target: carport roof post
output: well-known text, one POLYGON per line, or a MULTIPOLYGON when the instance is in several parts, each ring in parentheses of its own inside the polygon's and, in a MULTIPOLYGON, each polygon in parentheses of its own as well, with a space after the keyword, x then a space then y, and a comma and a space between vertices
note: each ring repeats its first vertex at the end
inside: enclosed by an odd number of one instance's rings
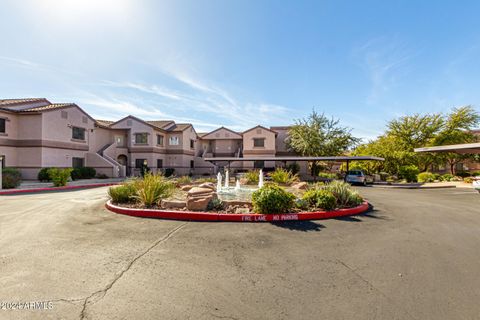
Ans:
POLYGON ((463 154, 480 154, 480 143, 470 143, 468 144, 457 144, 453 145, 435 146, 429 147, 415 148, 414 151, 419 153, 424 152, 430 152, 434 153, 449 152, 463 154))
POLYGON ((4 157, 0 156, 0 190, 2 190, 3 186, 2 187, 3 176, 2 178, 3 164, 3 158, 4 157))

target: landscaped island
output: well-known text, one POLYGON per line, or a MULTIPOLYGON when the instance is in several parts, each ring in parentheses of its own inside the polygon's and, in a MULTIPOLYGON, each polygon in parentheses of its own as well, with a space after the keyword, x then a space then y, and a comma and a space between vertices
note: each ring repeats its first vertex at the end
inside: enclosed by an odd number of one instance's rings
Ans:
POLYGON ((108 192, 111 198, 111 204, 118 207, 145 210, 156 210, 185 212, 185 214, 199 212, 217 214, 273 214, 277 215, 294 214, 304 212, 326 212, 351 208, 355 208, 365 203, 362 197, 348 184, 342 181, 332 181, 328 183, 309 183, 300 181, 297 176, 282 168, 278 168, 265 177, 267 181, 263 184, 263 172, 252 171, 239 178, 233 183, 234 187, 229 187, 230 181, 227 172, 225 184, 219 179, 205 178, 193 179, 187 176, 176 178, 167 178, 161 175, 148 173, 142 178, 132 179, 118 186, 111 187, 108 192))

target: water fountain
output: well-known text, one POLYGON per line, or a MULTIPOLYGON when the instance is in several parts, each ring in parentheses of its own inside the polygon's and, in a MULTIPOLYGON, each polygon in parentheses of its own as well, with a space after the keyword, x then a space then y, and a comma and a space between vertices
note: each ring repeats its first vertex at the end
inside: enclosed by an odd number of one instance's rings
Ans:
POLYGON ((238 178, 236 181, 235 190, 235 192, 239 193, 237 192, 239 192, 241 188, 240 181, 238 178))
POLYGON ((225 182, 224 186, 227 191, 229 187, 229 171, 227 170, 225 170, 225 182))
POLYGON ((222 176, 220 172, 218 172, 217 177, 217 192, 221 192, 222 186, 222 176))
POLYGON ((261 168, 259 172, 259 177, 258 188, 262 188, 264 184, 263 175, 263 171, 261 168))

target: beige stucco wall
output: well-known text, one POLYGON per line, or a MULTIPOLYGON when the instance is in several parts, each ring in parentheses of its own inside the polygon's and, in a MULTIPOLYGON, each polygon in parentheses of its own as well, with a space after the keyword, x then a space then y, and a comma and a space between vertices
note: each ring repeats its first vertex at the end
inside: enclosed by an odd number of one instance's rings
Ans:
POLYGON ((0 134, 0 138, 16 139, 17 137, 18 121, 18 116, 15 114, 0 111, 0 118, 2 118, 6 120, 5 124, 6 128, 5 127, 6 131, 5 134, 1 133, 0 134))
POLYGON ((262 128, 255 128, 243 133, 243 149, 244 157, 264 155, 267 156, 271 156, 275 155, 275 133, 269 130, 262 128), (264 147, 254 147, 254 138, 265 138, 264 147))
POLYGON ((4 146, 0 146, 0 156, 4 156, 4 161, 5 161, 4 165, 8 167, 14 167, 18 166, 17 148, 13 147, 4 146))
POLYGON ((46 112, 42 113, 43 122, 42 139, 46 140, 68 142, 80 145, 89 145, 93 133, 91 129, 94 129, 94 122, 86 114, 76 107, 69 107, 46 112), (85 140, 84 142, 72 139, 72 127, 85 128, 85 140), (67 119, 61 118, 62 111, 67 112, 67 119))

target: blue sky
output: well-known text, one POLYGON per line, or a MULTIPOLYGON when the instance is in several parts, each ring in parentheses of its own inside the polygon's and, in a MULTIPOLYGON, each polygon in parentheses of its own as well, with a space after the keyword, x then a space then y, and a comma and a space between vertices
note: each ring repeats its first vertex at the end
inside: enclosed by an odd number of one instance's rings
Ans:
POLYGON ((415 112, 447 112, 451 107, 469 104, 480 106, 480 1, 309 1, 185 0, 164 1, 121 0, 0 0, 0 98, 45 97, 55 102, 75 102, 96 118, 115 119, 131 114, 146 119, 168 119, 194 123, 198 131, 209 131, 221 125, 240 130, 257 125, 286 125, 309 114, 313 108, 330 116, 341 119, 341 123, 352 128, 355 135, 368 139, 381 133, 388 119, 415 112))

